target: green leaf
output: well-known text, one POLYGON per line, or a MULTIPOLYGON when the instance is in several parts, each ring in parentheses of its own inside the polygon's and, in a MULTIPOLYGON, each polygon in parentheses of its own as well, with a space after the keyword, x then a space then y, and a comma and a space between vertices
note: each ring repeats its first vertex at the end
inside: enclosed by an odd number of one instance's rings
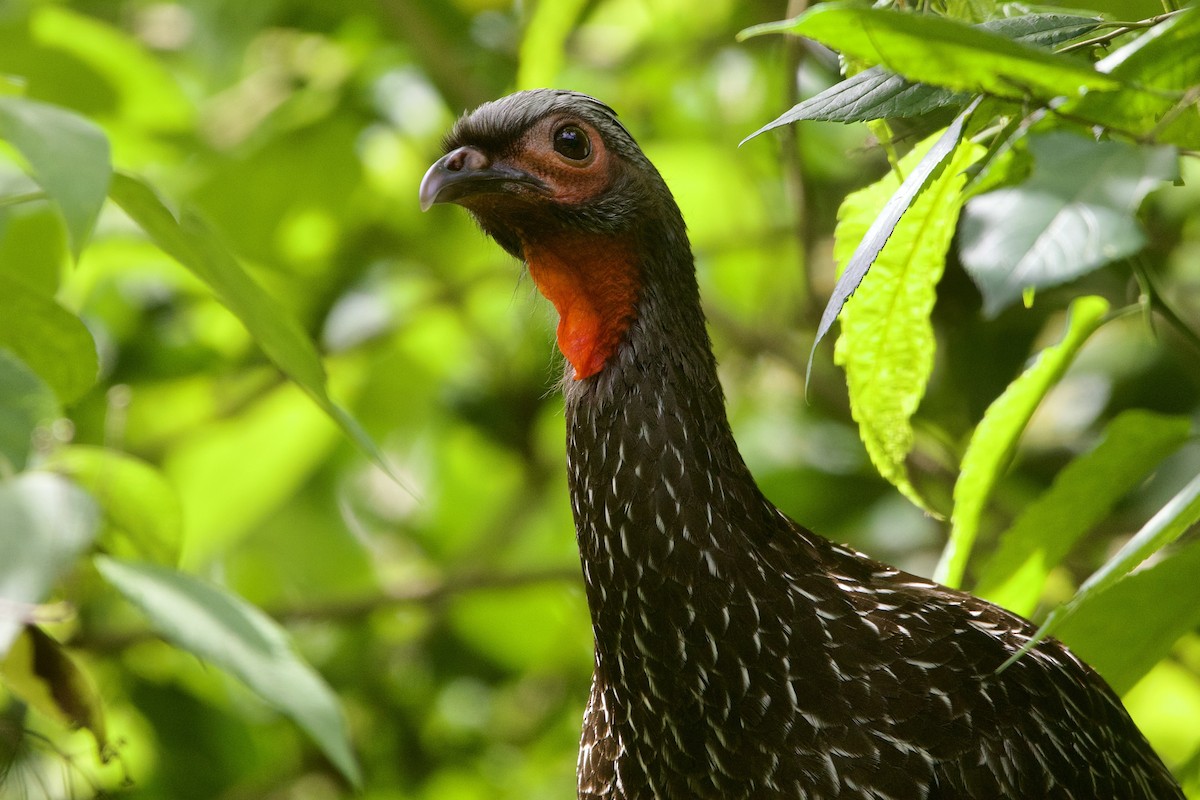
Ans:
POLYGON ((97 353, 92 335, 78 317, 57 304, 54 300, 28 288, 22 283, 0 275, 0 349, 8 349, 53 388, 60 401, 66 405, 78 399, 95 383, 98 371, 97 353))
POLYGON ((295 651, 286 632, 260 610, 227 591, 180 572, 161 567, 96 556, 95 563, 102 576, 143 612, 153 627, 169 641, 237 677, 266 702, 296 722, 310 736, 345 777, 356 787, 361 785, 360 770, 349 741, 347 727, 338 699, 321 677, 295 651))
MULTIPOLYGON (((957 148, 965 123, 977 102, 957 117, 933 144, 927 148, 919 147, 916 151, 924 153, 908 173, 904 180, 887 199, 876 198, 861 220, 870 219, 869 227, 862 225, 864 232, 846 228, 842 235, 835 235, 836 240, 846 246, 856 243, 853 254, 843 261, 844 266, 819 322, 817 332, 809 355, 806 373, 807 382, 816 349, 887 243, 901 219, 935 174, 957 148)), ((886 177, 877 185, 888 186, 886 177)))
POLYGON ((1047 575, 1070 551, 1077 541, 1096 524, 1108 516, 1117 501, 1140 484, 1148 473, 1187 439, 1192 429, 1188 418, 1164 416, 1141 410, 1129 410, 1110 422, 1102 441, 1091 451, 1075 459, 1060 472, 1050 489, 1027 508, 1002 537, 1000 547, 984 567, 974 593, 1027 617, 1035 608, 1047 575))
POLYGON ((1200 8, 1192 8, 1141 35, 1097 64, 1096 68, 1126 83, 1128 87, 1114 93, 1090 95, 1072 100, 1061 109, 1062 113, 1088 120, 1140 138, 1147 138, 1192 149, 1200 148, 1200 49, 1195 46, 1200 33, 1200 8))
POLYGON ((1020 436, 1044 396, 1061 377, 1087 338, 1098 328, 1109 308, 1107 301, 1094 295, 1075 299, 1070 308, 1066 332, 1061 342, 1042 351, 1034 363, 1005 389, 985 412, 968 445, 954 489, 951 534, 935 572, 934 579, 949 586, 960 585, 986 502, 993 487, 1010 461, 1020 436))
POLYGON ((0 610, 0 656, 6 653, 24 624, 33 618, 34 606, 44 600, 59 576, 92 541, 98 529, 98 511, 87 493, 64 478, 46 473, 25 473, 0 483, 0 610))
POLYGON ((811 38, 848 57, 873 65, 879 65, 910 80, 960 91, 979 92, 1015 99, 1024 99, 1031 96, 1047 101, 1060 96, 1080 96, 1086 92, 1117 89, 1120 82, 1066 56, 1059 56, 947 18, 835 2, 818 5, 793 20, 757 26, 742 32, 739 39, 766 33, 791 33, 811 38))
POLYGON ((1021 297, 1022 290, 1058 285, 1139 250, 1145 241, 1134 214, 1148 192, 1178 174, 1176 153, 1172 147, 1144 148, 1113 141, 1094 141, 1059 132, 1028 138, 1028 146, 1035 160, 1031 176, 1020 185, 1003 188, 974 197, 966 205, 961 228, 960 251, 964 267, 983 293, 985 314, 994 315, 1021 297))
POLYGON ((517 88, 528 89, 554 85, 558 80, 566 54, 566 42, 574 31, 578 19, 587 4, 585 0, 560 0, 556 2, 538 3, 533 8, 521 40, 517 88))
POLYGON ((133 551, 136 555, 171 566, 178 562, 181 548, 182 516, 179 499, 174 489, 159 471, 147 463, 127 454, 99 447, 77 445, 58 449, 41 465, 46 469, 65 475, 88 490, 101 508, 110 527, 124 536, 132 547, 110 539, 106 543, 108 552, 133 551))
MULTIPOLYGON (((875 66, 856 74, 804 101, 746 138, 743 143, 769 130, 800 120, 814 120, 848 122, 917 116, 954 103, 965 104, 969 95, 947 89, 909 81, 879 66, 875 66)), ((1067 41, 1095 29, 1100 24, 1096 18, 1057 14, 1034 14, 985 22, 977 27, 1012 40, 1045 47, 1067 41)))
POLYGON ((106 196, 112 172, 108 139, 97 126, 76 114, 54 106, 18 97, 0 95, 0 137, 10 142, 27 162, 34 177, 60 211, 67 229, 73 255, 77 258, 93 228, 106 196))
POLYGON ((1118 694, 1123 694, 1168 653, 1179 638, 1200 625, 1200 545, 1200 541, 1195 541, 1151 566, 1127 576, 1080 607, 1057 628, 1057 637, 1069 645, 1075 653, 1100 672, 1118 694), (1119 637, 1113 635, 1113 631, 1122 631, 1119 637))
POLYGON ((53 392, 43 381, 22 362, 6 350, 0 349, 0 474, 10 474, 24 469, 32 446, 32 436, 39 425, 60 416, 61 409, 53 392))
POLYGON ((185 211, 177 218, 145 183, 125 173, 117 173, 113 179, 110 195, 143 229, 161 249, 191 271, 211 288, 223 304, 239 318, 268 357, 315 401, 370 458, 400 483, 376 445, 351 416, 331 399, 327 390, 326 374, 317 350, 298 322, 244 270, 235 258, 196 215, 185 211))
POLYGON ((297 494, 329 455, 339 440, 336 426, 292 384, 281 383, 277 388, 243 407, 237 416, 194 426, 193 430, 178 439, 164 457, 163 470, 173 485, 178 486, 183 507, 186 536, 180 563, 187 569, 206 564, 264 521, 269 515, 297 494), (251 460, 244 457, 246 453, 256 454, 251 460))
POLYGON ((865 121, 886 118, 902 118, 920 115, 956 102, 963 102, 968 98, 964 94, 947 89, 911 82, 881 67, 871 67, 796 105, 792 109, 748 136, 743 143, 767 131, 796 121, 811 120, 844 122, 865 121))
POLYGON ((111 23, 61 5, 39 5, 31 16, 31 30, 40 45, 53 49, 61 57, 72 60, 77 59, 102 76, 119 103, 118 112, 122 120, 144 130, 170 132, 184 131, 194 122, 195 107, 162 59, 158 58, 138 39, 111 23))
MULTIPOLYGON (((1000 668, 1005 668, 1046 637, 1054 634, 1063 623, 1101 598, 1107 590, 1116 586, 1135 568, 1160 549, 1173 542, 1200 520, 1200 474, 1185 486, 1161 509, 1107 562, 1084 582, 1077 593, 1067 602, 1053 611, 1031 639, 1000 668)), ((1194 582, 1196 573, 1189 573, 1194 582)))
MULTIPOLYGON (((933 179, 902 216, 872 263, 870 275, 843 309, 840 335, 835 350, 835 361, 846 370, 852 412, 869 455, 881 474, 918 506, 927 507, 909 480, 905 463, 914 439, 910 420, 923 395, 933 363, 934 339, 929 316, 935 301, 935 287, 943 271, 945 255, 954 232, 965 178, 963 172, 985 149, 967 142, 959 144, 940 175, 933 179)), ((890 173, 874 185, 849 196, 840 209, 835 239, 835 260, 842 265, 852 262, 857 249, 900 186, 894 173, 890 173)), ((913 177, 933 142, 928 141, 907 156, 900 166, 913 177)))
POLYGON ((0 661, 0 677, 6 687, 28 704, 53 719, 67 726, 88 728, 94 736, 101 760, 107 761, 110 756, 106 735, 106 726, 102 699, 93 681, 60 643, 34 625, 25 625, 8 652, 0 661))

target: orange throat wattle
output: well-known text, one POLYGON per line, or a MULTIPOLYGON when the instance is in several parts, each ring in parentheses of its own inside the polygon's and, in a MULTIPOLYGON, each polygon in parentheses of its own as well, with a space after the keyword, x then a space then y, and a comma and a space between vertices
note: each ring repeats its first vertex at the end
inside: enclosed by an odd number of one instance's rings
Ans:
POLYGON ((619 240, 595 235, 563 235, 549 242, 525 243, 524 253, 530 274, 541 293, 552 302, 559 314, 557 337, 559 348, 574 369, 573 379, 582 380, 599 372, 616 350, 623 335, 634 318, 639 280, 631 248, 619 240))

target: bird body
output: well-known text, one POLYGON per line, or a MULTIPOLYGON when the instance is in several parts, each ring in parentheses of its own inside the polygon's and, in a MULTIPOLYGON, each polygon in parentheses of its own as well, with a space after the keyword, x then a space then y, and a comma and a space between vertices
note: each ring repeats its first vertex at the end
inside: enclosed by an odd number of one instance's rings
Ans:
POLYGON ((1056 640, 1044 640, 1002 672, 997 669, 1033 635, 1031 623, 988 602, 903 572, 828 541, 787 518, 761 494, 739 453, 728 424, 682 216, 665 184, 609 107, 577 93, 536 89, 489 103, 460 119, 421 186, 422 206, 457 201, 506 250, 525 261, 537 286, 559 311, 558 344, 569 362, 565 381, 569 486, 595 642, 595 666, 577 766, 580 800, 915 800, 919 798, 1122 798, 1133 800, 1183 798, 1180 789, 1104 681, 1056 640))

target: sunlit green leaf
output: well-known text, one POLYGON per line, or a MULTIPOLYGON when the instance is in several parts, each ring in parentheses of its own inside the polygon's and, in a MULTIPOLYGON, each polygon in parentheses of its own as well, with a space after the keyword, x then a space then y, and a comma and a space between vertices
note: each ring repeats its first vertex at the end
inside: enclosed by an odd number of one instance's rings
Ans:
POLYGON ((1113 556, 1086 580, 1070 600, 1054 610, 1027 643, 1006 662, 1005 666, 1022 656, 1039 641, 1056 633, 1059 627, 1076 614, 1101 599, 1106 591, 1118 585, 1134 569, 1156 552, 1177 539, 1200 520, 1200 476, 1196 476, 1178 492, 1113 556))
POLYGON ((70 239, 72 252, 77 257, 91 232, 105 198, 112 173, 108 140, 102 131, 90 121, 62 108, 18 97, 0 95, 0 137, 12 144, 27 162, 33 175, 62 214, 70 239))
POLYGON ((1165 656, 1180 637, 1200 624, 1200 541, 1195 541, 1155 564, 1125 577, 1081 607, 1061 624, 1055 635, 1100 672, 1118 693, 1124 693, 1156 663, 1165 656), (1113 631, 1122 631, 1120 636, 1114 636, 1113 631))
POLYGON ((33 607, 45 599, 59 576, 92 541, 97 532, 99 515, 94 503, 87 493, 64 478, 47 473, 24 473, 0 483, 0 604, 5 610, 0 615, 0 656, 5 653, 25 623, 33 618, 33 607))
POLYGON ((1188 438, 1192 427, 1187 417, 1167 417, 1140 410, 1130 410, 1113 420, 1106 429, 1104 439, 1090 452, 1072 461, 1056 478, 1051 488, 1025 509, 1001 539, 1001 545, 984 567, 974 593, 1025 616, 1035 609, 1045 578, 1084 534, 1109 514, 1116 503, 1144 479, 1147 473, 1188 438))
POLYGON ((321 677, 295 651, 286 632, 261 611, 227 591, 186 574, 160 567, 97 556, 95 562, 100 573, 143 613, 162 637, 234 675, 273 707, 291 718, 316 742, 342 774, 355 786, 361 783, 360 771, 349 741, 347 726, 338 699, 321 677))
MULTIPOLYGON (((182 525, 179 500, 175 491, 160 472, 147 463, 127 454, 98 447, 76 445, 58 449, 41 465, 47 469, 61 473, 87 489, 101 508, 109 525, 125 537, 136 555, 168 565, 177 563, 180 554, 182 525)), ((109 541, 109 552, 120 552, 131 549, 109 541)))
POLYGON ((95 345, 91 334, 80 319, 49 298, 29 289, 16 281, 0 275, 0 348, 7 348, 52 388, 62 403, 68 404, 77 399, 93 385, 97 377, 98 363, 95 345))
POLYGON ((907 13, 840 2, 822 3, 792 20, 753 27, 743 32, 742 37, 771 33, 790 33, 811 38, 851 58, 883 67, 910 80, 961 91, 980 92, 1017 99, 1032 95, 1047 100, 1061 96, 1078 96, 1085 92, 1118 88, 1118 82, 1077 61, 1038 49, 945 17, 907 13))
MULTIPOLYGON (((935 287, 943 271, 945 254, 954 233, 965 177, 962 171, 984 152, 981 146, 964 143, 958 145, 942 171, 909 206, 874 260, 871 270, 841 314, 841 333, 835 351, 835 361, 846 370, 852 412, 868 452, 880 473, 916 504, 926 506, 909 481, 905 461, 914 441, 910 419, 920 403, 932 368, 935 343, 929 316, 935 302, 935 287)), ((839 223, 835 236, 835 260, 845 266, 901 184, 892 172, 875 184, 848 197, 839 211, 839 223)), ((935 142, 931 141, 911 152, 901 164, 901 170, 911 174, 935 142)))
POLYGON ((990 405, 976 429, 963 457, 959 476, 954 488, 954 503, 951 534, 934 574, 935 580, 951 586, 960 585, 977 533, 984 507, 993 487, 1009 463, 1020 436, 1038 405, 1052 386, 1057 383, 1087 338, 1098 328, 1109 308, 1109 303, 1100 297, 1086 296, 1074 301, 1070 308, 1067 329, 1061 342, 1042 351, 1032 365, 1007 387, 1003 394, 990 405))

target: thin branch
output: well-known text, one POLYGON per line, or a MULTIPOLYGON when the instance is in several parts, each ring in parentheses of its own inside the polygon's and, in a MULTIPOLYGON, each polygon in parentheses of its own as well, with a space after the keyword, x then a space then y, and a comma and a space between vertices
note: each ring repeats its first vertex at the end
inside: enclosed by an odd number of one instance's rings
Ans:
POLYGON ((48 199, 48 195, 43 191, 37 190, 35 191, 12 195, 5 197, 0 197, 0 208, 48 199))
POLYGON ((1182 11, 1170 11, 1160 15, 1135 22, 1107 23, 1100 27, 1117 26, 1112 30, 1090 39, 1069 44, 1057 49, 1057 53, 1066 53, 1095 46, 1102 46, 1127 33, 1155 26, 1178 14, 1182 11))

